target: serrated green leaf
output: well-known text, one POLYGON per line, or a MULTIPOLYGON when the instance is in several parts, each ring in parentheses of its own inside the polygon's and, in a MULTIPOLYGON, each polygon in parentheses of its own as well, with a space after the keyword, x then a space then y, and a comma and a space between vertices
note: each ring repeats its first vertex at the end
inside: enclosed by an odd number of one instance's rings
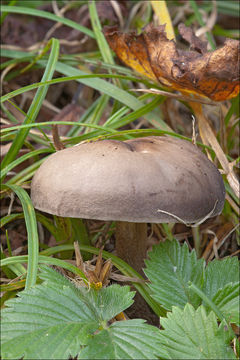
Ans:
POLYGON ((6 359, 17 359, 23 357, 27 359, 68 359, 70 356, 75 357, 79 351, 81 346, 86 344, 90 335, 99 329, 113 317, 131 305, 134 293, 129 291, 129 287, 125 286, 113 285, 99 291, 82 287, 78 289, 73 287, 71 283, 65 279, 60 278, 61 275, 45 268, 42 276, 48 279, 42 284, 21 292, 17 297, 6 302, 7 307, 2 312, 1 332, 2 336, 2 358, 6 359))
POLYGON ((230 332, 227 328, 226 324, 222 323, 219 327, 218 325, 216 316, 212 311, 208 316, 203 305, 196 310, 188 303, 183 310, 173 306, 172 313, 168 313, 168 318, 161 318, 160 324, 165 328, 160 335, 162 349, 168 354, 168 358, 173 359, 236 359, 233 351, 230 345, 232 338, 230 332))
POLYGON ((143 320, 139 319, 123 321, 113 323, 112 325, 93 336, 89 341, 86 348, 81 351, 79 355, 79 359, 157 359, 160 355, 160 344, 159 340, 160 336, 160 332, 158 328, 145 324, 143 320))
POLYGON ((239 312, 240 296, 240 290, 239 283, 234 283, 236 284, 229 283, 223 288, 218 290, 212 300, 217 306, 227 321, 231 323, 235 323, 236 325, 240 326, 240 316, 239 312))
POLYGON ((187 244, 180 246, 179 242, 175 241, 166 241, 155 246, 152 251, 148 254, 150 259, 145 261, 147 266, 144 271, 151 282, 149 286, 153 293, 152 297, 165 307, 166 309, 170 310, 173 305, 178 306, 183 308, 188 301, 196 307, 201 303, 201 299, 197 295, 190 292, 188 288, 188 282, 191 281, 195 283, 199 288, 202 288, 203 279, 204 263, 204 259, 197 260, 195 251, 189 252, 187 244))
POLYGON ((122 287, 119 285, 113 285, 98 291, 94 291, 90 292, 88 298, 95 306, 95 312, 100 320, 109 320, 133 304, 132 299, 135 293, 129 291, 130 287, 126 286, 122 287))
POLYGON ((240 300, 239 295, 239 262, 237 257, 230 257, 220 260, 216 259, 209 263, 205 271, 205 278, 203 287, 203 291, 215 304, 228 322, 239 324, 239 304, 240 300))
POLYGON ((128 307, 132 305, 133 301, 132 300, 134 293, 129 291, 129 287, 127 286, 122 287, 118 285, 114 285, 104 288, 100 291, 85 291, 81 286, 78 288, 72 283, 67 279, 53 269, 43 265, 42 264, 40 278, 44 280, 52 285, 57 287, 62 286, 70 286, 76 293, 77 291, 77 296, 82 296, 82 290, 83 292, 83 299, 85 302, 86 298, 97 317, 98 317, 99 321, 109 320, 128 307))
POLYGON ((149 286, 153 293, 152 297, 169 310, 174 306, 184 307, 187 302, 192 304, 196 309, 202 302, 208 311, 215 309, 217 315, 221 314, 220 321, 224 318, 232 323, 239 324, 239 270, 238 259, 235 257, 211 261, 205 269, 203 259, 197 260, 195 251, 190 253, 186 244, 181 247, 175 239, 174 241, 166 241, 155 246, 149 254, 150 259, 146 261, 146 267, 145 272, 151 282, 149 286), (202 296, 196 291, 192 291, 193 286, 189 286, 189 282, 202 292, 202 296), (210 302, 213 305, 210 309, 210 302))
POLYGON ((56 286, 68 286, 74 289, 75 290, 76 288, 73 283, 69 281, 66 277, 62 276, 59 272, 48 266, 44 265, 40 265, 40 271, 39 278, 48 283, 48 282, 53 284, 56 286))
POLYGON ((215 259, 209 263, 206 269, 205 274, 205 278, 203 288, 204 293, 211 299, 214 297, 218 290, 222 288, 226 285, 230 283, 234 283, 239 282, 239 263, 237 257, 230 257, 232 258, 227 258, 220 260, 215 259))

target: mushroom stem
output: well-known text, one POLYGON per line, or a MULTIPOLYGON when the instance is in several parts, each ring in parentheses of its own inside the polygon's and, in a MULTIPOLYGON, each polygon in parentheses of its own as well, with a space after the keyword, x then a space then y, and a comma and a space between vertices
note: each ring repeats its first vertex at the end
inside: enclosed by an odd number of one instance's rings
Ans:
POLYGON ((138 272, 143 275, 142 269, 144 266, 144 259, 146 258, 147 246, 146 240, 147 240, 147 223, 138 223, 122 222, 118 221, 116 224, 116 247, 117 255, 131 266, 138 272))
POLYGON ((196 227, 192 227, 192 232, 194 244, 195 249, 197 257, 198 258, 200 258, 201 254, 201 248, 200 250, 201 245, 201 241, 199 231, 199 226, 194 226, 196 227))

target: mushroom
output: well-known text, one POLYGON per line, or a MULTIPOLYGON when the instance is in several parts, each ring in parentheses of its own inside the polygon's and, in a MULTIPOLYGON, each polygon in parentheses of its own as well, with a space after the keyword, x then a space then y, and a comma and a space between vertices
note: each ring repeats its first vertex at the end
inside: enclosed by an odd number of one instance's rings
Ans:
POLYGON ((220 214, 224 205, 225 191, 222 177, 217 169, 197 147, 190 142, 169 136, 153 136, 122 141, 110 140, 82 143, 76 146, 59 151, 52 155, 42 164, 33 177, 31 189, 31 196, 34 206, 42 211, 64 217, 74 217, 99 220, 116 221, 116 247, 117 255, 128 263, 137 271, 141 273, 146 255, 147 223, 179 222, 192 223, 220 214))

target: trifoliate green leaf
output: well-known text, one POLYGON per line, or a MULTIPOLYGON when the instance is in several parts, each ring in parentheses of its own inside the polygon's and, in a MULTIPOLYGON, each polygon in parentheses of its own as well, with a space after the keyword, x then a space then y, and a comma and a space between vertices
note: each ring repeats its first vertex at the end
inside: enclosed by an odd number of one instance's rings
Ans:
POLYGON ((47 281, 30 289, 20 292, 17 298, 9 300, 6 304, 8 307, 2 311, 1 334, 2 348, 2 358, 6 359, 19 359, 23 357, 27 359, 67 359, 71 356, 76 356, 80 350, 81 346, 87 344, 90 336, 101 328, 102 323, 106 323, 113 317, 131 305, 134 293, 129 291, 129 287, 125 286, 113 285, 98 291, 85 288, 75 289, 71 283, 65 279, 61 279, 58 273, 53 274, 51 269, 46 276, 46 270, 44 270, 47 281))
POLYGON ((111 287, 105 288, 100 291, 87 291, 87 296, 85 290, 80 285, 77 289, 74 284, 57 272, 51 268, 46 266, 41 266, 40 278, 53 285, 57 286, 61 285, 65 285, 69 286, 76 292, 77 296, 82 296, 82 290, 83 292, 83 301, 86 301, 86 296, 89 305, 94 313, 97 314, 98 318, 104 320, 110 320, 119 313, 123 311, 133 303, 132 299, 134 295, 134 292, 129 292, 129 287, 118 287, 118 290, 116 292, 116 285, 111 287), (119 296, 123 296, 123 299, 119 299, 119 296), (127 304, 125 308, 123 302, 127 304))
POLYGON ((174 306, 184 307, 187 302, 191 303, 196 307, 200 304, 201 300, 197 295, 189 291, 188 286, 188 282, 190 281, 194 283, 200 288, 202 288, 203 281, 204 261, 203 259, 197 260, 195 251, 189 252, 187 244, 180 246, 179 242, 175 241, 166 241, 153 247, 153 250, 148 254, 150 259, 145 261, 147 266, 144 271, 151 283, 149 286, 153 292, 152 297, 165 307, 168 311, 174 306))
POLYGON ((136 320, 121 321, 113 323, 112 325, 93 336, 89 341, 87 346, 79 353, 79 359, 158 359, 163 352, 159 352, 161 348, 159 340, 160 332, 158 328, 145 324, 144 320, 138 319, 134 319, 136 320))
POLYGON ((160 334, 161 348, 166 351, 169 359, 237 359, 230 345, 232 338, 230 331, 225 323, 218 325, 216 316, 212 311, 207 315, 205 308, 201 306, 196 310, 188 303, 183 310, 174 306, 172 309, 172 313, 168 313, 167 318, 161 318, 160 324, 165 328, 160 334))

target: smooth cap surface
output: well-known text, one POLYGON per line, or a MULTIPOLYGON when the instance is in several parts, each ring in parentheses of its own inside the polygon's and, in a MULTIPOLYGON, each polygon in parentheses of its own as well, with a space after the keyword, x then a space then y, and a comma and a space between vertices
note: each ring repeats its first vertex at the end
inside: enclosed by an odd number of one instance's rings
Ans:
POLYGON ((37 171, 32 180, 31 195, 33 203, 36 208, 45 212, 65 217, 74 217, 91 219, 157 223, 166 222, 177 222, 176 217, 188 223, 197 222, 208 215, 215 216, 221 212, 224 204, 225 192, 223 181, 218 170, 197 147, 190 142, 171 137, 159 136, 154 136, 123 141, 111 140, 105 140, 80 144, 57 152, 47 158, 37 171))

